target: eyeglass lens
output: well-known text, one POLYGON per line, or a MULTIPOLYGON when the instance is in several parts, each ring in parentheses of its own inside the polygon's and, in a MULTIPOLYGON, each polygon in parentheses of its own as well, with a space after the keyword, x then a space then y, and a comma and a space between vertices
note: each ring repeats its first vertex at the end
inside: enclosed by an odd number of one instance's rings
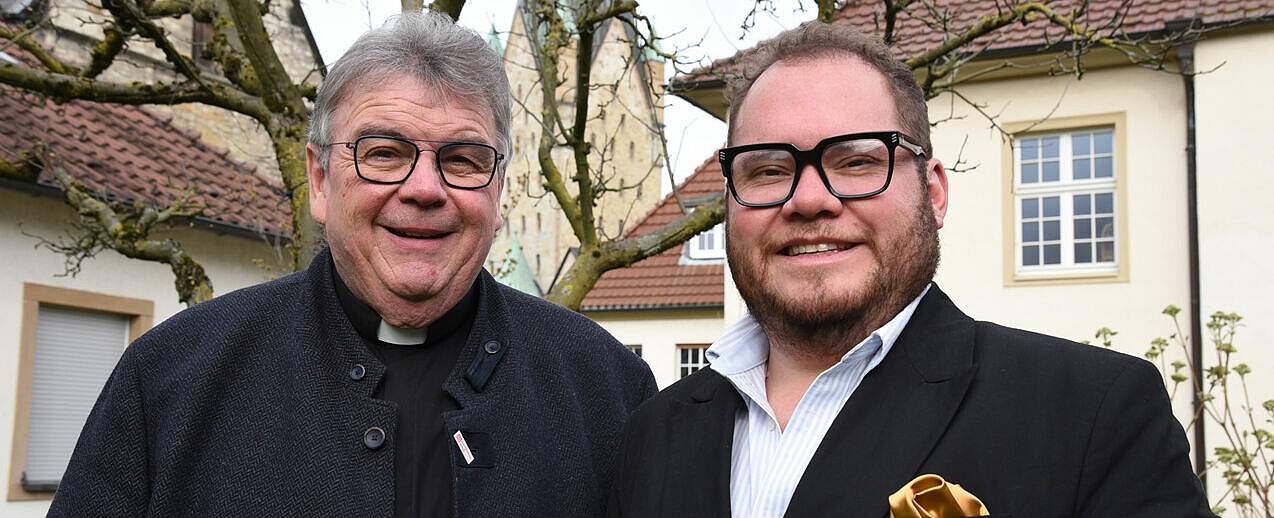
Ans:
MULTIPOLYGON (((891 172, 891 148, 879 139, 858 139, 831 143, 824 148, 820 160, 822 169, 835 195, 850 196, 877 192, 885 186, 891 172)), ((745 151, 735 156, 731 162, 731 177, 734 189, 743 202, 757 204, 772 203, 786 198, 791 191, 799 169, 805 164, 798 164, 795 156, 787 149, 774 148, 745 151)))
MULTIPOLYGON (((416 144, 409 141, 383 137, 363 137, 356 141, 354 149, 355 161, 359 175, 370 181, 390 183, 403 181, 411 174, 421 151, 416 144)), ((440 170, 446 183, 455 187, 474 188, 486 185, 494 172, 497 157, 494 149, 479 144, 450 143, 439 146, 437 150, 426 149, 422 151, 432 151, 436 156, 436 165, 440 170)))

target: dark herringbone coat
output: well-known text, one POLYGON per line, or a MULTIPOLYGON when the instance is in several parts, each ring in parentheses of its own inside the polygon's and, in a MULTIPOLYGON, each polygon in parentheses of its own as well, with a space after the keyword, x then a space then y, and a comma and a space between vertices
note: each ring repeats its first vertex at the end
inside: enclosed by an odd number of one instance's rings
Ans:
MULTIPOLYGON (((185 310, 141 337, 126 350, 91 414, 52 505, 49 516, 391 516, 394 503, 394 449, 396 405, 370 397, 385 369, 352 328, 334 293, 329 253, 325 251, 304 272, 232 293, 185 310), (377 449, 364 437, 373 426, 383 429, 386 437, 377 449), (366 368, 362 377, 352 374, 358 364, 366 368)), ((470 464, 452 443, 453 495, 456 516, 586 517, 601 514, 624 419, 656 387, 648 367, 594 323, 580 315, 505 287, 483 272, 479 276, 479 305, 470 336, 445 387, 462 408, 444 413, 448 436, 461 430, 476 458, 470 464), (473 373, 476 363, 492 369, 489 376, 473 373)))

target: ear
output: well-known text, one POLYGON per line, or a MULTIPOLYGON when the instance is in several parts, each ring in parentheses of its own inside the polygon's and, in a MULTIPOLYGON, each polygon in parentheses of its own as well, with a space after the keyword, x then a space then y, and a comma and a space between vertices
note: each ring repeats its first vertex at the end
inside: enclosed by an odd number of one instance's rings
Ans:
POLYGON ((502 205, 501 203, 504 185, 505 176, 505 172, 502 168, 496 175, 496 178, 492 180, 495 184, 495 205, 496 203, 495 214, 496 221, 494 227, 497 232, 503 227, 503 217, 500 209, 502 205))
POLYGON ((943 164, 936 158, 931 158, 926 164, 926 184, 929 201, 932 206, 937 228, 942 228, 948 204, 948 178, 943 164))
POLYGON ((323 150, 313 144, 306 144, 306 166, 308 193, 311 217, 322 226, 326 224, 326 207, 328 187, 325 183, 327 175, 320 163, 319 159, 323 150))

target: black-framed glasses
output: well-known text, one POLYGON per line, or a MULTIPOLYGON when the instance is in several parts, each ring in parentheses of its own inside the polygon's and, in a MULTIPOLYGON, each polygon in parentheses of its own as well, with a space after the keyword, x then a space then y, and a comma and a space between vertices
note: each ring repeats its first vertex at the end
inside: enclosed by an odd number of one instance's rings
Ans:
POLYGON ((364 135, 351 142, 334 142, 329 145, 343 145, 353 152, 355 169, 359 177, 370 182, 380 184, 392 184, 404 182, 412 174, 422 152, 429 151, 434 154, 436 168, 447 186, 462 189, 479 189, 487 186, 494 176, 498 163, 505 157, 493 147, 482 143, 429 140, 380 135, 364 135), (437 148, 420 148, 417 143, 438 144, 437 148))
POLYGON ((751 207, 764 207, 780 205, 791 199, 805 165, 814 164, 828 192, 840 199, 854 199, 870 197, 884 192, 890 184, 895 161, 895 148, 902 147, 920 158, 926 154, 923 149, 897 130, 842 135, 826 138, 810 149, 802 150, 789 143, 762 143, 723 148, 719 151, 718 158, 730 192, 740 205, 751 207))

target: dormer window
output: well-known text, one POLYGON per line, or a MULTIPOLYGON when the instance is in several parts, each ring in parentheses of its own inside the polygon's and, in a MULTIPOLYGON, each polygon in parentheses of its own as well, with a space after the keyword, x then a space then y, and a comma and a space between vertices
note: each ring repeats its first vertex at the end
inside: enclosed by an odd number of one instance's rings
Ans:
POLYGON ((723 224, 717 224, 716 226, 695 236, 685 244, 683 256, 690 263, 704 262, 711 263, 720 263, 725 257, 725 240, 723 224))

